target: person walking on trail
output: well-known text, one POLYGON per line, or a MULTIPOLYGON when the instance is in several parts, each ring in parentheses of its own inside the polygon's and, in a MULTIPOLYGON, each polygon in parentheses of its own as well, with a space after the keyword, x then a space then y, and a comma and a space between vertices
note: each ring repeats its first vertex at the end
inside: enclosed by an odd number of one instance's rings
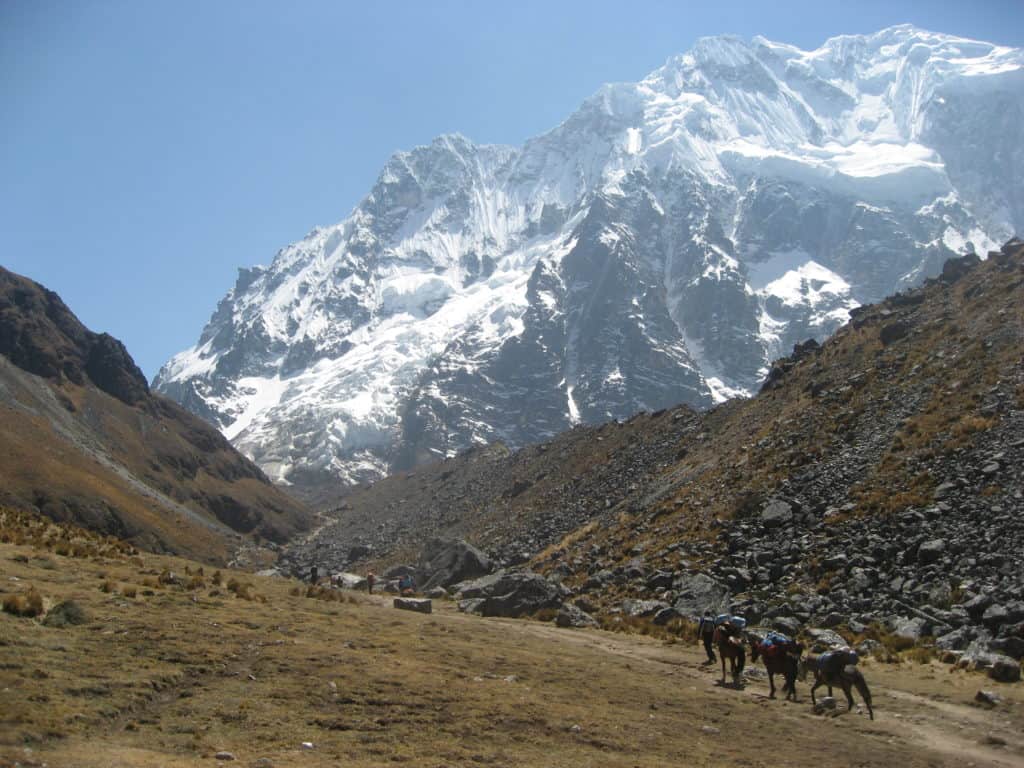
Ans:
POLYGON ((713 637, 715 628, 714 619, 710 611, 706 610, 700 620, 698 627, 698 641, 703 643, 704 648, 708 658, 704 664, 714 664, 717 660, 713 648, 713 637))
POLYGON ((367 583, 368 593, 372 594, 374 585, 375 585, 376 577, 374 573, 370 571, 367 576, 367 583))

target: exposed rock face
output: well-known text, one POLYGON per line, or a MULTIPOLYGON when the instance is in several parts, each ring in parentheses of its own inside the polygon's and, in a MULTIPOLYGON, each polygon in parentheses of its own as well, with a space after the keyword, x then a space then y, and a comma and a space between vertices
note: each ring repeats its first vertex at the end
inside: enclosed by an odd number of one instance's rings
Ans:
POLYGON ((0 267, 0 353, 21 369, 57 383, 67 381, 81 386, 86 377, 99 388, 129 405, 137 404, 148 396, 149 388, 145 378, 120 341, 106 334, 95 334, 83 326, 56 293, 0 267))
POLYGON ((463 541, 455 541, 435 539, 426 546, 421 555, 421 560, 418 570, 424 580, 423 589, 429 589, 439 586, 446 588, 458 583, 486 575, 495 569, 492 562, 484 553, 463 541))
POLYGON ((260 470, 236 451, 220 433, 172 401, 151 393, 143 376, 119 340, 87 330, 56 294, 25 278, 0 268, 0 472, 0 504, 38 510, 49 517, 129 540, 144 548, 186 554, 199 559, 223 561, 243 543, 242 534, 277 544, 308 525, 310 514, 302 505, 271 485, 260 470))
MULTIPOLYGON (((280 251, 270 266, 242 270, 194 347, 167 362, 153 385, 216 425, 272 477, 311 490, 368 480, 499 439, 513 448, 551 438, 563 430, 684 403, 701 409, 728 397, 756 391, 773 358, 809 337, 822 339, 841 325, 853 309, 938 273, 949 256, 986 249, 1024 225, 1024 200, 1016 191, 1024 154, 1022 52, 903 26, 870 35, 836 38, 811 53, 760 39, 708 38, 637 83, 605 86, 557 128, 516 148, 476 145, 460 136, 448 136, 390 159, 373 188, 348 218, 280 251)), ((882 343, 895 345, 911 327, 892 323, 882 343)))

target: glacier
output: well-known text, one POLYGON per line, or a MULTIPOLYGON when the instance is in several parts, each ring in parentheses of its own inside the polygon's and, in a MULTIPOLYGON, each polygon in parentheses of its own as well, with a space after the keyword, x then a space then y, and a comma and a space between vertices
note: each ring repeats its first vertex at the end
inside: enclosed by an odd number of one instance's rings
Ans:
POLYGON ((338 224, 319 228, 277 253, 270 265, 243 269, 193 347, 174 356, 159 372, 153 386, 215 424, 274 480, 308 492, 361 482, 496 439, 517 447, 579 424, 614 419, 683 402, 700 408, 755 391, 773 359, 807 337, 823 338, 845 322, 850 310, 935 275, 950 255, 986 251, 1021 229, 1024 204, 1017 182, 1024 152, 1024 53, 1017 49, 930 32, 904 24, 871 35, 837 36, 811 52, 761 38, 706 37, 637 83, 606 84, 557 127, 516 147, 475 144, 461 135, 446 135, 390 159, 368 195, 338 224))

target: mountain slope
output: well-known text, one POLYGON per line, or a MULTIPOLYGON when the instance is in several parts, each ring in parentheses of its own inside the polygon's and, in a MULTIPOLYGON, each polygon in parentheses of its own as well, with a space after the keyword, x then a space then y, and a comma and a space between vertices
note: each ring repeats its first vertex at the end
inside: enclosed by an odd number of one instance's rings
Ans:
POLYGON ((548 438, 578 423, 596 423, 684 402, 699 408, 756 389, 773 358, 807 336, 823 338, 847 320, 850 310, 935 275, 949 256, 989 248, 1024 225, 1024 205, 1015 191, 1023 157, 1024 54, 1020 51, 902 26, 871 35, 834 38, 813 52, 758 39, 708 38, 637 83, 606 85, 557 128, 516 148, 477 145, 460 136, 448 136, 390 159, 372 190, 348 218, 280 251, 270 266, 243 270, 194 346, 167 362, 154 386, 214 423, 275 480, 310 490, 367 479, 499 439, 514 447, 548 438))
POLYGON ((492 447, 388 479, 354 493, 333 514, 338 522, 284 557, 298 568, 313 558, 331 568, 349 564, 352 544, 370 545, 379 561, 415 560, 423 542, 436 535, 465 537, 509 565, 527 559, 605 611, 618 610, 624 599, 658 599, 668 606, 684 598, 683 584, 697 573, 714 579, 748 617, 855 626, 878 622, 921 635, 953 634, 949 648, 981 640, 1018 657, 1024 653, 1024 578, 1017 564, 1024 537, 1020 512, 1024 498, 1024 242, 1012 241, 983 262, 972 256, 948 262, 941 276, 914 290, 857 310, 852 320, 822 346, 808 342, 774 365, 761 393, 751 399, 731 401, 701 415, 684 408, 637 417, 627 423, 577 429, 509 456, 492 447))
POLYGON ((0 484, 0 499, 7 505, 38 509, 54 519, 73 522, 129 540, 148 549, 184 553, 203 559, 224 560, 245 533, 279 543, 309 524, 309 511, 270 484, 260 469, 236 452, 218 431, 168 399, 151 393, 145 379, 119 340, 87 330, 54 292, 0 267, 0 484))

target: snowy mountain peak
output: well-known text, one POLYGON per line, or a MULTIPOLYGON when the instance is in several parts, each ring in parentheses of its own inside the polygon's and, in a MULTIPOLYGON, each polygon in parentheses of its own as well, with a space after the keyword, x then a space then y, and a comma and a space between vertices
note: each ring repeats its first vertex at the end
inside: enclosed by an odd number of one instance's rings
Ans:
POLYGON ((873 34, 834 37, 812 52, 761 38, 705 37, 639 82, 604 85, 558 126, 518 147, 476 144, 457 133, 391 156, 370 192, 347 218, 279 251, 270 266, 241 270, 195 347, 176 356, 162 369, 154 385, 211 420, 278 481, 307 484, 365 479, 495 438, 516 445, 544 438, 576 423, 618 418, 681 401, 701 406, 753 391, 771 360, 808 336, 822 337, 844 322, 850 309, 933 275, 948 256, 1004 240, 1024 222, 1024 198, 1015 193, 1024 154, 1024 56, 1021 51, 902 25, 873 34))

